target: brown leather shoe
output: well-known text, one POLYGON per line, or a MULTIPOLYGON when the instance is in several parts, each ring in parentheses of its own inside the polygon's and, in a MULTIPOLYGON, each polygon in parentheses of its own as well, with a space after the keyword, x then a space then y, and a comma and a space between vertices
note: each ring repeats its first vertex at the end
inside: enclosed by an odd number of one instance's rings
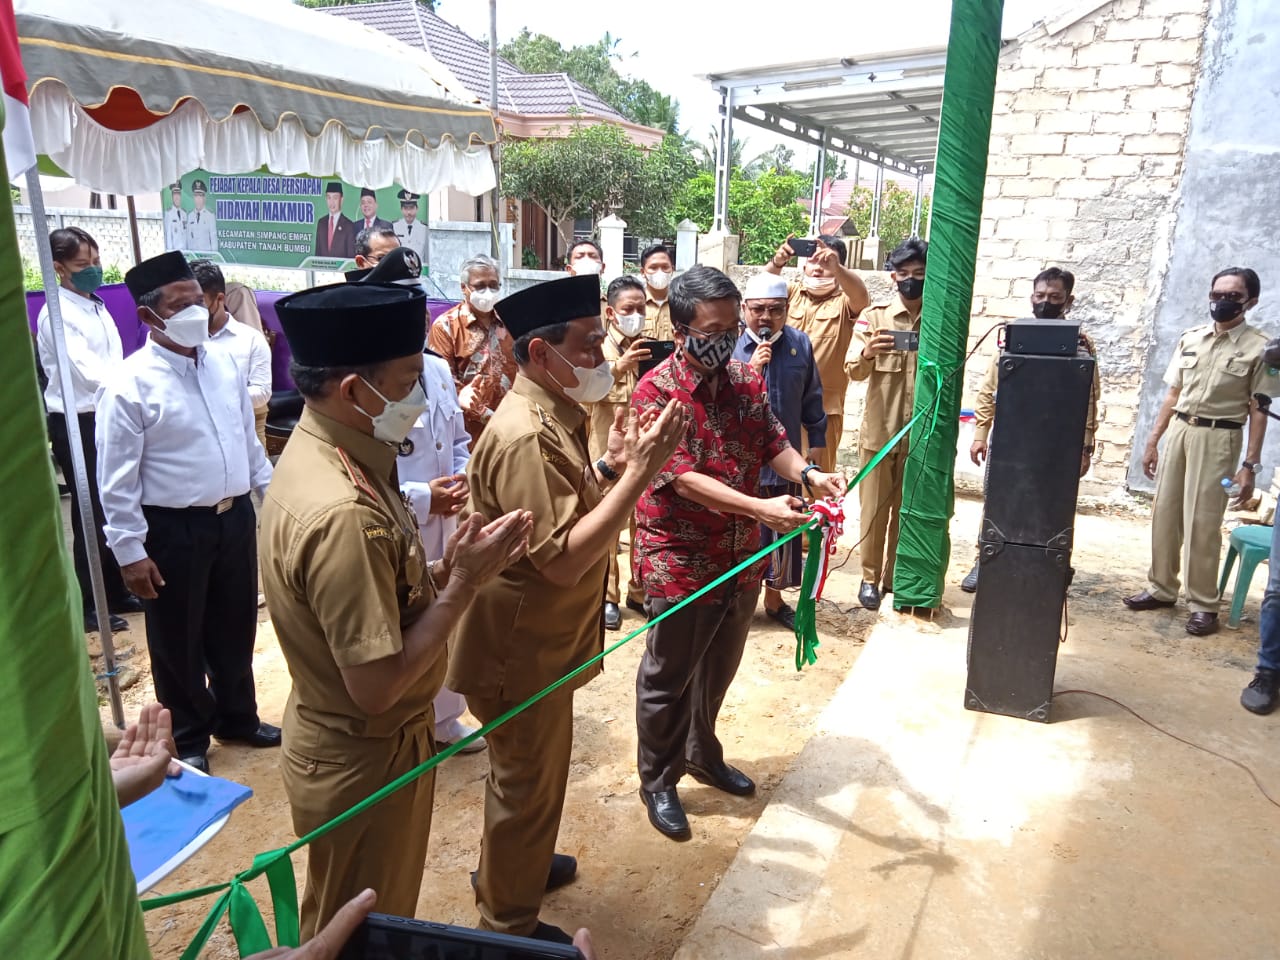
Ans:
POLYGON ((1176 602, 1160 600, 1144 590, 1134 595, 1123 598, 1124 605, 1132 611, 1145 611, 1163 608, 1173 607, 1176 602))
POLYGON ((1217 613, 1195 612, 1188 617, 1185 628, 1187 633, 1194 636, 1207 636, 1217 632, 1219 628, 1219 617, 1217 613))

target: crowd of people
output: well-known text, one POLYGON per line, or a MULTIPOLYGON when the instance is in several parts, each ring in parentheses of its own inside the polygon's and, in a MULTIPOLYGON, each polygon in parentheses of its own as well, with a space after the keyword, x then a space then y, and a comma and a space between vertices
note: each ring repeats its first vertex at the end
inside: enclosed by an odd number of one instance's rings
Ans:
MULTIPOLYGON (((848 384, 867 384, 857 457, 865 463, 911 418, 929 247, 912 237, 888 255, 892 300, 874 306, 840 239, 820 237, 792 283, 779 275, 797 253, 789 240, 741 290, 724 272, 698 265, 676 274, 671 250, 656 244, 602 293, 603 251, 589 239, 569 249, 565 277, 504 295, 499 262, 483 255, 460 268, 461 303, 429 323, 418 255, 386 222, 364 224, 353 249, 359 269, 342 282, 287 295, 275 305, 305 409, 274 468, 262 449, 262 416, 270 391, 270 355, 261 331, 242 319, 218 266, 171 251, 138 264, 124 278, 149 339, 126 359, 113 321, 95 292, 102 278, 95 240, 75 227, 51 235, 74 383, 69 399, 59 389, 46 313, 37 335, 54 457, 71 476, 66 417, 78 416, 96 516, 89 522, 72 507, 77 579, 90 598, 84 538, 98 536, 111 614, 143 612, 158 706, 119 755, 125 800, 163 772, 162 754, 207 771, 210 738, 279 748, 294 831, 307 834, 452 743, 489 751, 480 860, 472 877, 482 929, 568 943, 574 938, 539 918, 544 893, 575 879, 577 861, 555 850, 573 747, 574 692, 601 671, 597 663, 479 738, 461 719, 466 710, 486 726, 595 657, 629 608, 651 621, 809 518, 807 502, 846 493, 838 458, 848 384), (259 575, 274 630, 294 682, 280 729, 260 719, 252 677, 259 575), (619 561, 624 534, 631 550, 625 595, 619 561)), ((1255 396, 1268 393, 1265 338, 1243 319, 1261 293, 1256 273, 1233 267, 1212 280, 1209 323, 1184 334, 1165 378, 1170 387, 1143 462, 1157 482, 1149 589, 1124 600, 1135 611, 1174 604, 1183 542, 1192 635, 1215 630, 1224 475, 1251 489, 1266 421, 1255 396), (1244 422, 1249 421, 1248 457, 1236 471, 1244 422)), ((692 835, 677 789, 684 776, 736 796, 751 795, 756 784, 726 756, 716 726, 763 592, 765 615, 792 628, 795 614, 782 592, 799 584, 801 553, 795 540, 649 628, 636 680, 639 797, 654 829, 677 842, 692 835)), ((431 773, 310 844, 301 922, 305 940, 375 889, 381 911, 412 917, 417 908, 431 823, 435 779, 431 773)), ((860 605, 874 611, 892 588, 906 446, 901 444, 860 484, 860 605)), ((1280 581, 1274 563, 1262 619, 1262 654, 1244 706, 1261 713, 1275 707, 1280 666, 1280 581)), ((1053 267, 1034 278, 1031 313, 1060 319, 1074 302, 1073 275, 1053 267)), ((994 364, 981 386, 973 461, 984 462, 996 401, 994 364)), ((1095 373, 1080 470, 1089 468, 1099 388, 1095 373)), ((963 587, 977 588, 977 563, 963 587)))

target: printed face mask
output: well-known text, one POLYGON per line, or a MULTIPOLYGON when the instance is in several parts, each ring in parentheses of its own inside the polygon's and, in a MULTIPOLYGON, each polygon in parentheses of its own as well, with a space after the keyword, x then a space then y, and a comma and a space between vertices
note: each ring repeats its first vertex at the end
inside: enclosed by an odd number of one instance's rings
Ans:
POLYGON ((682 350, 693 360, 714 373, 724 368, 732 354, 737 339, 732 331, 707 337, 687 332, 682 350))
POLYGON ((201 303, 187 307, 168 318, 161 318, 151 309, 152 314, 164 324, 163 334, 174 343, 185 348, 196 348, 208 339, 209 312, 201 303))
POLYGON ((361 380, 384 402, 384 410, 376 416, 369 414, 359 406, 355 408, 372 421, 374 438, 387 443, 398 445, 404 441, 420 416, 427 408, 427 398, 421 381, 418 382, 404 399, 397 401, 389 400, 362 376, 361 380))

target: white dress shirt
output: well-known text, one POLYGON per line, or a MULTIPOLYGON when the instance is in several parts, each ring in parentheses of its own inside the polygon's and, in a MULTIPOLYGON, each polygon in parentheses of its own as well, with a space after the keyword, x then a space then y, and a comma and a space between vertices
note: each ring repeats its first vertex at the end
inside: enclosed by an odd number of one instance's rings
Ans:
MULTIPOLYGON (((103 382, 123 359, 122 345, 116 324, 101 299, 94 295, 85 297, 59 286, 58 291, 68 355, 71 363, 75 413, 90 413, 95 410, 97 393, 103 382)), ((37 344, 39 358, 48 381, 44 396, 49 412, 65 413, 54 347, 53 326, 46 304, 40 311, 37 321, 37 344)))
POLYGON ((428 351, 424 356, 424 381, 428 406, 408 435, 414 450, 397 461, 401 490, 407 496, 418 523, 427 557, 433 559, 443 557, 445 543, 457 528, 457 516, 431 515, 430 480, 464 473, 470 456, 468 435, 450 367, 445 359, 428 351))
POLYGON ((104 385, 97 409, 98 478, 107 541, 121 567, 146 558, 147 525, 142 505, 178 508, 213 506, 225 498, 264 491, 273 471, 256 436, 253 410, 238 367, 226 350, 201 346, 194 360, 149 341, 124 361, 104 385))
POLYGON ((185 230, 187 245, 187 249, 198 252, 217 252, 218 246, 215 215, 207 208, 203 210, 192 210, 187 213, 185 230))
POLYGON ((182 250, 186 248, 186 212, 180 207, 171 207, 164 212, 163 225, 166 250, 182 250))
POLYGON ((422 261, 426 263, 427 228, 425 224, 415 219, 411 222, 407 221, 402 217, 391 225, 402 246, 410 247, 416 251, 422 261))
POLYGON ((227 350, 236 362, 248 391, 251 404, 256 411, 267 405, 272 393, 272 374, 270 350, 264 336, 248 325, 240 323, 228 311, 227 321, 221 329, 210 338, 211 342, 227 350))

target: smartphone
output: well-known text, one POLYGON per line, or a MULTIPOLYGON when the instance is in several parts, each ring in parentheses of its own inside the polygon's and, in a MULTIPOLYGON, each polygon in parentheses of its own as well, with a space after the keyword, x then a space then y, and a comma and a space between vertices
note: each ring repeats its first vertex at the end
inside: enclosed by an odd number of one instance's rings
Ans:
POLYGON ((676 346, 674 341, 647 340, 643 342, 644 346, 650 350, 650 359, 639 361, 638 368, 639 376, 642 377, 673 354, 676 346))
POLYGON ((798 258, 809 258, 813 256, 816 251, 818 244, 817 240, 813 239, 793 238, 787 241, 787 243, 798 258))
POLYGON ((898 351, 902 351, 915 352, 919 350, 919 331, 897 330, 883 331, 892 334, 894 342, 893 350, 898 351))
POLYGON ((348 941, 338 956, 338 960, 583 960, 576 947, 445 924, 371 913, 348 941))

